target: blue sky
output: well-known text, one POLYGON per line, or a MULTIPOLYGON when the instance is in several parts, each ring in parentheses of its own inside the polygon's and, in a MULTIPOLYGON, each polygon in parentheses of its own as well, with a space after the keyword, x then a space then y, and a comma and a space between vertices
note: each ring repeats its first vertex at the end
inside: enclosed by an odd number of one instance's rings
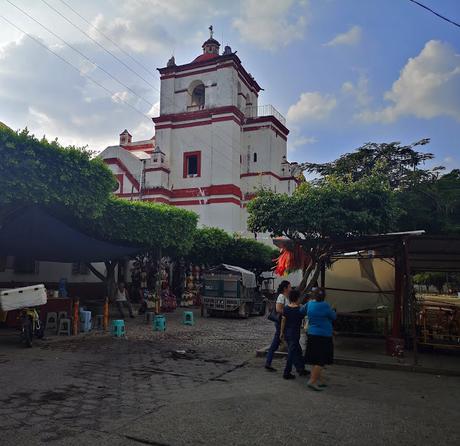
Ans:
MULTIPOLYGON (((173 53, 178 64, 189 62, 201 52, 201 44, 208 34, 207 27, 213 23, 216 38, 236 50, 243 63, 265 90, 260 97, 260 104, 272 104, 286 116, 291 133, 289 141, 290 160, 320 162, 330 160, 367 142, 401 141, 408 143, 427 137, 433 141, 426 149, 436 153, 435 165, 444 164, 449 168, 460 167, 460 30, 407 0, 248 0, 237 2, 194 0, 93 0, 9 0, 2 0, 1 14, 77 67, 73 69, 6 22, 0 27, 0 120, 14 128, 28 127, 39 136, 58 137, 63 143, 86 144, 96 151, 116 142, 118 133, 127 127, 137 140, 153 135, 153 126, 145 115, 157 114, 159 80, 155 68, 163 66, 173 53), (136 92, 136 96, 92 65, 10 4, 18 6, 136 92), (146 80, 148 84, 111 57, 53 10, 50 5, 115 54, 146 80), (147 67, 148 71, 133 62, 68 8, 65 3, 109 35, 117 44, 147 67), (91 83, 82 73, 91 76, 107 89, 110 93, 91 83), (140 112, 135 111, 119 99, 127 101, 140 112)), ((460 23, 460 2, 456 0, 423 0, 425 4, 460 23)))

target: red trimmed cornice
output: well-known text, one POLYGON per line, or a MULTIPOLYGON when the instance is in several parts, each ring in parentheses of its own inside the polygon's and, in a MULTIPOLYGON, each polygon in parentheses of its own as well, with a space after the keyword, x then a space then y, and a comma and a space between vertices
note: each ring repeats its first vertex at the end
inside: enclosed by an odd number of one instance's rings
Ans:
POLYGON ((273 116, 269 115, 270 116, 264 116, 253 118, 247 118, 245 122, 245 126, 244 125, 243 131, 250 131, 251 127, 246 127, 255 124, 270 122, 273 124, 286 136, 289 134, 289 129, 281 123, 278 119, 273 116))
POLYGON ((176 122, 196 120, 210 118, 215 120, 214 115, 228 114, 231 113, 237 117, 239 121, 240 126, 244 119, 244 115, 237 107, 233 106, 225 106, 223 107, 219 107, 195 111, 190 112, 186 112, 171 114, 167 114, 152 118, 153 121, 156 125, 157 123, 170 122, 174 123, 176 122))
POLYGON ((117 158, 107 158, 102 160, 109 165, 116 165, 122 170, 134 187, 138 190, 140 189, 139 183, 135 178, 130 172, 121 160, 117 158))
POLYGON ((222 55, 217 58, 204 61, 194 62, 187 64, 172 67, 158 68, 161 80, 176 77, 182 77, 194 74, 198 74, 223 68, 234 66, 238 72, 239 76, 249 89, 253 91, 257 95, 262 88, 260 86, 256 81, 244 68, 239 57, 234 54, 229 55, 222 55), (203 67, 213 67, 207 69, 197 70, 197 69, 203 67))
POLYGON ((287 141, 287 136, 286 136, 282 133, 274 126, 270 124, 269 125, 253 126, 254 127, 243 128, 243 132, 258 131, 256 130, 267 129, 273 130, 276 134, 276 135, 280 137, 284 140, 287 141))

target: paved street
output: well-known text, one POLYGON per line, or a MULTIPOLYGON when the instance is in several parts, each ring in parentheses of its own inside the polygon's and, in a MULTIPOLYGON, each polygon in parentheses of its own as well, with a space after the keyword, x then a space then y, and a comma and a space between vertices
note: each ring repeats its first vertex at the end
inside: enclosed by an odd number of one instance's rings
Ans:
MULTIPOLYGON (((0 335, 0 445, 167 445, 245 445, 316 444, 320 445, 459 444, 458 406, 460 398, 460 378, 336 366, 330 370, 330 387, 320 394, 306 389, 305 378, 288 382, 262 368, 263 361, 253 353, 270 338, 272 326, 264 317, 245 320, 197 318, 195 327, 184 327, 179 324, 180 311, 168 316, 167 333, 153 333, 140 320, 128 321, 128 339, 113 339, 102 333, 93 333, 73 338, 52 338, 37 342, 33 349, 26 349, 19 345, 16 337, 0 335)), ((275 364, 281 371, 282 359, 275 364)))

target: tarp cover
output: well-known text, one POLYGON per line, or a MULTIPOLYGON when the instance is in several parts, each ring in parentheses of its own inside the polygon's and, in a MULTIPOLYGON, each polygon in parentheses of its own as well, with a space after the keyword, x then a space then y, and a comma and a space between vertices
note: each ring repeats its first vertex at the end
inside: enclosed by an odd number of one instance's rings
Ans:
POLYGON ((256 283, 256 278, 255 274, 247 270, 240 267, 235 266, 226 264, 222 264, 222 266, 231 271, 238 272, 242 275, 242 285, 248 288, 255 288, 257 284, 256 283))
POLYGON ((18 211, 6 218, 0 225, 0 255, 29 258, 38 261, 71 262, 97 262, 122 258, 140 252, 139 248, 130 247, 114 244, 93 238, 72 227, 37 207, 30 207, 18 211))
POLYGON ((339 312, 355 312, 367 310, 375 310, 383 307, 391 310, 393 306, 394 294, 394 264, 392 259, 376 259, 351 257, 349 258, 342 258, 333 262, 332 267, 326 270, 326 279, 327 301, 336 307, 339 312))

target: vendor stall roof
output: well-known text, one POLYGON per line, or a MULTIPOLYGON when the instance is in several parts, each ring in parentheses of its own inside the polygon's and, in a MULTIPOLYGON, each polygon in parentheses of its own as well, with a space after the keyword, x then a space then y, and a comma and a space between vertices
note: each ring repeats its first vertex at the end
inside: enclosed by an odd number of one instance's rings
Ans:
POLYGON ((106 242, 89 236, 37 207, 29 207, 17 211, 11 214, 0 223, 0 256, 12 256, 29 258, 38 261, 73 262, 96 262, 117 259, 136 254, 141 250, 137 247, 125 246, 106 242))
MULTIPOLYGON (((460 272, 460 237, 456 236, 430 235, 426 235, 421 231, 406 232, 366 236, 334 241, 332 250, 335 256, 351 252, 374 251, 379 251, 384 252, 386 256, 390 257, 394 255, 400 247, 403 241, 407 242, 407 248, 410 268, 412 272, 425 271, 460 272)), ((275 245, 279 247, 289 247, 292 240, 282 238, 274 239, 275 245)))

